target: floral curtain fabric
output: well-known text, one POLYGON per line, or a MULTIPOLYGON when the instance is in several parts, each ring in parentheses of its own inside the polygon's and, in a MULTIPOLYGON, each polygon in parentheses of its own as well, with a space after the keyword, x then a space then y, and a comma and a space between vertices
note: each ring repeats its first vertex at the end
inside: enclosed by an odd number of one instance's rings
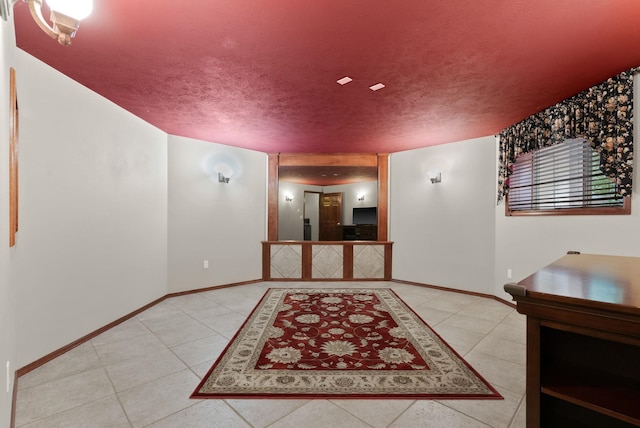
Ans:
POLYGON ((583 138, 590 142, 591 147, 600 154, 600 168, 604 174, 616 182, 621 196, 630 196, 632 188, 633 148, 632 117, 633 97, 633 74, 640 69, 630 69, 573 97, 544 110, 502 131, 499 135, 499 157, 498 204, 502 201, 508 192, 512 164, 519 155, 562 142, 570 138, 583 138))

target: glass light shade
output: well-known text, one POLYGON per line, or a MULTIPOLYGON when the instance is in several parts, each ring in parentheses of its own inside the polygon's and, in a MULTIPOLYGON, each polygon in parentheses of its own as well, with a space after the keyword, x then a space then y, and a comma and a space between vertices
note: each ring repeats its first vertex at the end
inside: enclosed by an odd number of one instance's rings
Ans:
POLYGON ((92 0, 47 0, 47 3, 51 10, 58 12, 79 21, 87 17, 92 12, 92 0))

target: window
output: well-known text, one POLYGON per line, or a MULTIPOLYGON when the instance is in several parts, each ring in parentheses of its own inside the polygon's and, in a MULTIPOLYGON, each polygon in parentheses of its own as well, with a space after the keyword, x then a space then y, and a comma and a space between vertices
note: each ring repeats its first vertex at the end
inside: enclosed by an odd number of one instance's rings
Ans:
POLYGON ((572 215, 595 214, 630 214, 630 197, 623 198, 617 194, 617 185, 600 171, 600 155, 590 147, 588 141, 581 139, 570 139, 562 143, 543 148, 537 151, 520 155, 513 165, 513 170, 509 180, 509 190, 506 207, 506 215, 559 215, 568 214, 572 215))

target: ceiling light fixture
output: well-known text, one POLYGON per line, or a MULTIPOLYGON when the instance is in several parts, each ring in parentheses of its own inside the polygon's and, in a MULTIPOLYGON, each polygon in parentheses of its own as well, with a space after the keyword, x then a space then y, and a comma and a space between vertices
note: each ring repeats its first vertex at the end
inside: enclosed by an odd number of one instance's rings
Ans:
POLYGON ((354 80, 347 76, 346 76, 342 78, 338 80, 337 79, 337 83, 341 85, 344 85, 351 82, 352 80, 354 80))
POLYGON ((381 83, 377 83, 377 84, 370 86, 369 89, 373 91, 377 91, 385 87, 385 85, 381 83))
POLYGON ((62 45, 69 45, 79 27, 80 21, 85 18, 91 13, 92 7, 92 0, 46 0, 51 12, 50 19, 53 25, 49 25, 43 17, 42 10, 43 0, 23 0, 28 4, 32 16, 38 25, 46 34, 55 39, 62 45))

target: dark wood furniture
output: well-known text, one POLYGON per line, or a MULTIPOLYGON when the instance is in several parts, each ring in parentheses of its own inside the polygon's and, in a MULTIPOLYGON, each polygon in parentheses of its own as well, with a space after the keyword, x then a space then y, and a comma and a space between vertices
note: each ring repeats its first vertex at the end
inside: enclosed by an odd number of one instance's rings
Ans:
POLYGON ((360 240, 373 241, 377 241, 377 225, 343 225, 339 227, 342 229, 341 235, 341 239, 345 241, 360 240))
POLYGON ((517 311, 527 316, 527 362, 526 411, 527 427, 621 427, 640 426, 640 258, 578 254, 567 255, 516 284, 512 283, 503 286, 517 303, 517 311))

